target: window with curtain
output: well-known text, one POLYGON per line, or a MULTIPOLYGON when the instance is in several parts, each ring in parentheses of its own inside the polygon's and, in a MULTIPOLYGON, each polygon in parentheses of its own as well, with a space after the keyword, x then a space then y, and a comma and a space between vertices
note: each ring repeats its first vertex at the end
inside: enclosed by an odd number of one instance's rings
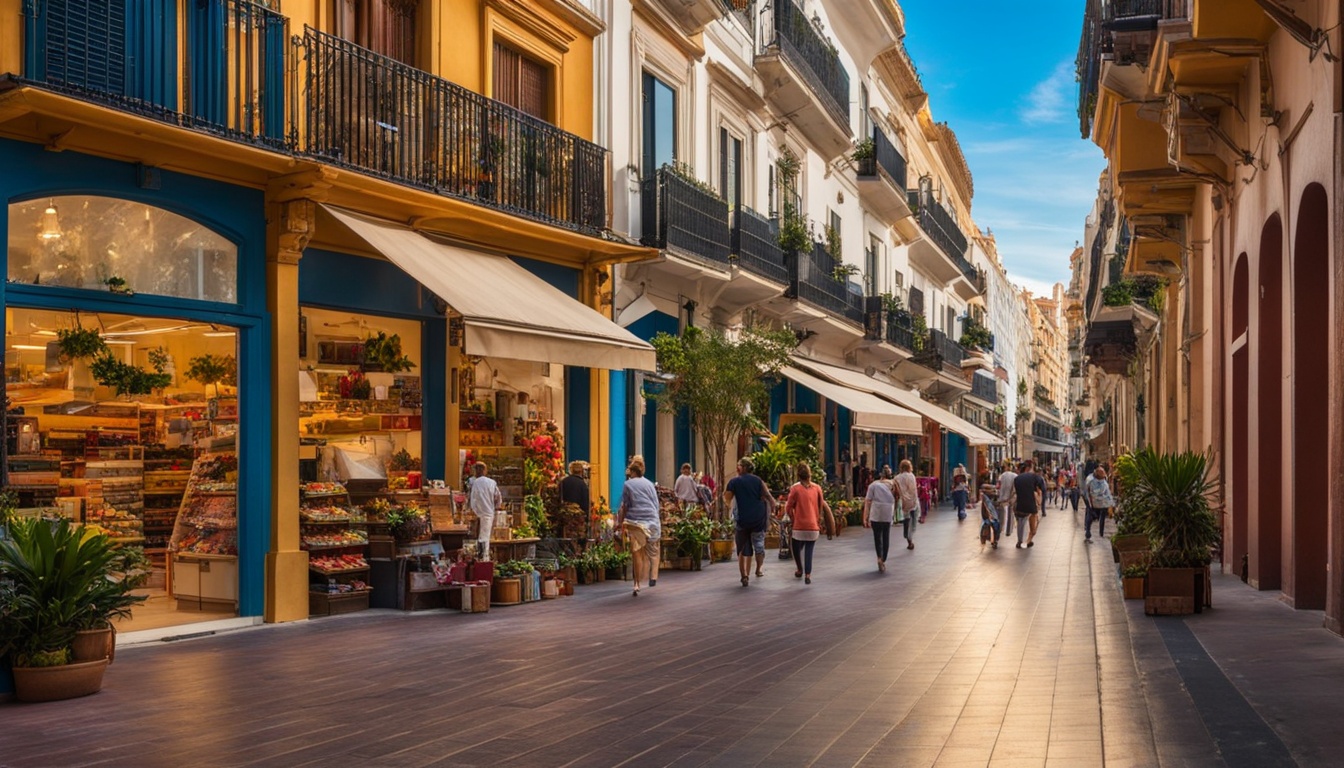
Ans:
POLYGON ((548 66, 496 41, 493 48, 493 98, 541 120, 550 121, 550 70, 548 66))
POLYGON ((335 0, 334 17, 336 35, 380 54, 411 66, 415 66, 415 22, 419 6, 419 0, 335 0))

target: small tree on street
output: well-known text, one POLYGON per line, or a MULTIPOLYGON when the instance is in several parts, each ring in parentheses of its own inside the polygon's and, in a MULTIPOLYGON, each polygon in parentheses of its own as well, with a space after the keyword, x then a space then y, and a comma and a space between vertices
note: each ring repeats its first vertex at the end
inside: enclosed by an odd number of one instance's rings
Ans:
POLYGON ((668 380, 661 391, 649 395, 663 411, 674 412, 687 408, 694 427, 705 442, 712 462, 711 471, 720 488, 724 487, 728 445, 754 424, 750 405, 768 397, 767 379, 776 375, 787 362, 797 340, 792 332, 752 327, 745 329, 734 340, 721 330, 691 327, 679 336, 660 333, 650 342, 656 351, 659 367, 668 380))

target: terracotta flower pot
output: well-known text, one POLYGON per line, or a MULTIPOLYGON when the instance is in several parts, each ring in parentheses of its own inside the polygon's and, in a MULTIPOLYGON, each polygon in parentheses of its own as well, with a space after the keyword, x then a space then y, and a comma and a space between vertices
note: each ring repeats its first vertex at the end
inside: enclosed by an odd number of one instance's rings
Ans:
POLYGON ((115 633, 113 627, 109 626, 101 629, 78 631, 72 645, 72 651, 71 658, 72 662, 86 662, 106 659, 110 662, 114 659, 115 633))
POLYGON ((98 692, 101 688, 104 673, 109 663, 108 659, 48 667, 14 667, 15 696, 19 701, 30 702, 54 701, 79 697, 98 692))

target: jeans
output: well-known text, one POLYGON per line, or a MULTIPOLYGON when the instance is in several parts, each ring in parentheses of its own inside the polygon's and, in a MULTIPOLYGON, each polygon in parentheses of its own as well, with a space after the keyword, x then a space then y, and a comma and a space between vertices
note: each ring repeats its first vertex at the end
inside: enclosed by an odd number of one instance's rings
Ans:
POLYGON ((1004 535, 1012 535, 1014 528, 1014 522, 1015 516, 1012 512, 1009 503, 1005 501, 1000 506, 1000 512, 999 517, 1003 524, 1004 529, 1003 532, 1004 535))
POLYGON ((816 541, 803 541, 795 539, 791 541, 793 558, 796 565, 796 570, 802 571, 806 575, 810 575, 812 567, 812 559, 816 541))
POLYGON ((903 534, 905 539, 912 540, 918 520, 915 515, 906 515, 903 522, 903 534))
POLYGON ((1075 487, 1070 492, 1070 501, 1074 512, 1078 511, 1079 500, 1081 495, 1079 489, 1075 487))
POLYGON ((1014 515, 1016 520, 1017 534, 1017 541, 1020 545, 1025 542, 1025 538, 1029 527, 1029 515, 1014 515))
POLYGON ((873 535, 877 559, 880 561, 885 561, 889 553, 891 522, 884 522, 870 521, 873 535))
POLYGON ((1088 505, 1086 509, 1085 520, 1085 525, 1086 537, 1090 539, 1092 523, 1094 519, 1098 520, 1099 528, 1099 535, 1104 537, 1104 531, 1109 509, 1107 508, 1099 508, 1088 505))
POLYGON ((965 519, 967 514, 966 510, 968 499, 968 492, 963 490, 953 490, 952 496, 957 513, 959 519, 965 519))

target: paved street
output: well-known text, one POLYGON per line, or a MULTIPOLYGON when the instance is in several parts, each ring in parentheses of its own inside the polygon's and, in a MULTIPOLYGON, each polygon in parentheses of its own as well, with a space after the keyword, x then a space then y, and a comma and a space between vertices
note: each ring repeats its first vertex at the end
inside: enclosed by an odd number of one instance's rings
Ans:
POLYGON ((836 542, 821 541, 812 586, 792 578, 792 566, 769 553, 765 577, 742 589, 732 564, 716 564, 699 573, 666 572, 657 587, 633 599, 622 582, 581 587, 575 597, 472 614, 378 611, 120 651, 101 695, 64 703, 0 706, 0 766, 108 765, 637 766, 1019 766, 1294 765, 1327 765, 1342 744, 1328 700, 1344 672, 1344 645, 1319 628, 1319 614, 1295 613, 1232 580, 1218 580, 1213 610, 1198 618, 1153 620, 1119 598, 1108 546, 1083 546, 1072 513, 1051 512, 1033 549, 980 550, 974 519, 958 525, 953 513, 939 509, 918 533, 915 551, 894 547, 888 575, 874 572, 867 532, 851 528, 836 542), (1261 718, 1204 652, 1205 646, 1226 652, 1231 677, 1269 717, 1261 718), (1277 647, 1292 666, 1277 688, 1271 655, 1277 647), (1292 633, 1292 649, 1271 633, 1282 624, 1292 633), (1291 687, 1320 689, 1316 698, 1291 693, 1291 687))

